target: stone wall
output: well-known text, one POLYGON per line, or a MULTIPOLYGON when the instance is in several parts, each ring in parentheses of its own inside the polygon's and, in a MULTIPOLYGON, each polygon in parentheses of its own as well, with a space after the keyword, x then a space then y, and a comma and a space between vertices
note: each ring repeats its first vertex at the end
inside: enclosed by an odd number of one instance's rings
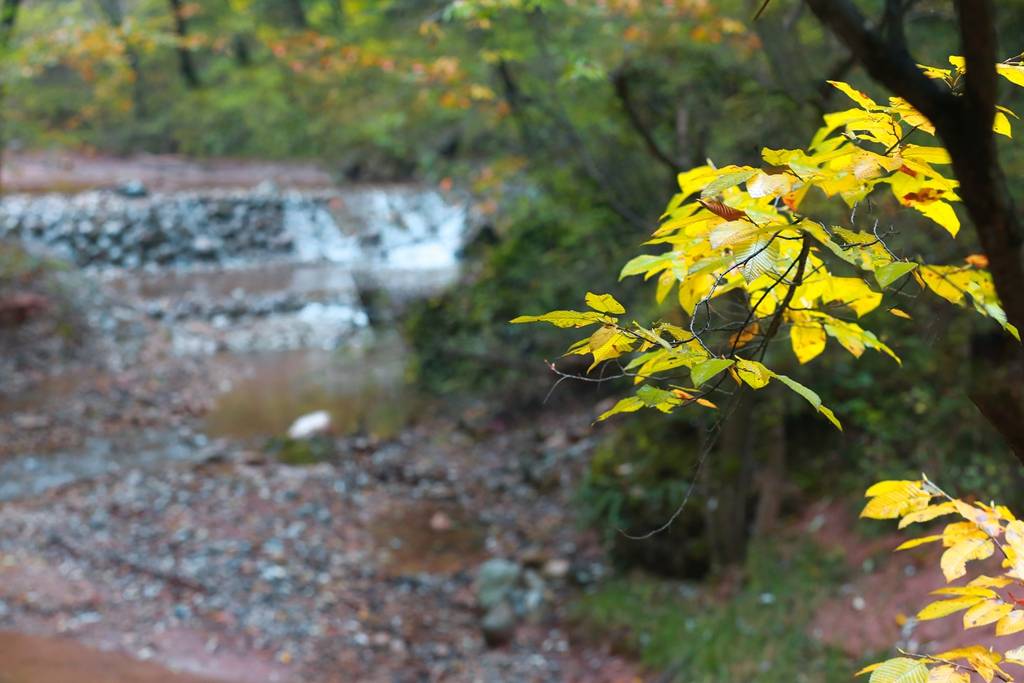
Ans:
POLYGON ((6 197, 0 204, 0 239, 15 239, 35 248, 43 249, 80 266, 117 266, 134 268, 149 264, 167 265, 225 261, 274 253, 285 254, 293 250, 292 239, 284 227, 285 196, 265 193, 176 194, 129 198, 110 192, 91 192, 75 195, 21 195, 6 197))

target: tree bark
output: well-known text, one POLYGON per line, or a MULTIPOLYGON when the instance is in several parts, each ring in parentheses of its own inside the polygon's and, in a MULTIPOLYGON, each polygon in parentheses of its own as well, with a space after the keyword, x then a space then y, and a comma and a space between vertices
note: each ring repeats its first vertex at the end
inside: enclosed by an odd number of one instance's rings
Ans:
MULTIPOLYGON (((998 155, 992 125, 994 120, 997 89, 997 50, 995 4, 992 0, 955 0, 962 51, 966 64, 963 93, 957 94, 923 74, 905 45, 902 30, 890 26, 884 36, 868 28, 866 20, 849 0, 804 0, 820 21, 841 39, 871 77, 907 101, 931 121, 951 157, 953 170, 960 184, 958 192, 976 230, 999 297, 1009 322, 1020 330, 1024 324, 1024 267, 1021 260, 1022 229, 998 155)), ((977 374, 985 382, 977 382, 972 397, 983 414, 1005 438, 1019 460, 1024 464, 1024 402, 1015 380, 1024 361, 1021 345, 1004 341, 1008 349, 975 358, 981 365, 977 374)), ((895 0, 888 0, 887 11, 892 13, 895 0)))
POLYGON ((308 23, 304 8, 301 0, 286 0, 285 4, 285 8, 290 22, 295 28, 304 29, 308 27, 308 23))
POLYGON ((630 124, 643 142, 650 156, 655 160, 664 165, 673 177, 681 170, 679 162, 663 149, 656 139, 652 130, 643 120, 632 98, 629 79, 629 71, 626 67, 622 67, 613 74, 611 79, 615 94, 619 100, 630 124))
POLYGON ((781 512, 786 482, 786 462, 787 446, 785 424, 785 404, 777 388, 773 386, 771 395, 761 414, 761 437, 758 441, 759 445, 759 465, 756 478, 758 496, 752 534, 754 538, 760 539, 765 537, 777 528, 781 512))
POLYGON ((750 531, 750 504, 753 492, 755 464, 753 454, 756 429, 751 397, 739 391, 733 399, 738 402, 722 426, 720 441, 705 473, 706 477, 707 503, 705 518, 712 564, 718 570, 741 562, 745 557, 750 531))
POLYGON ((184 15, 181 0, 169 0, 170 7, 174 22, 174 29, 179 43, 176 49, 179 65, 179 72, 188 89, 198 89, 201 85, 197 70, 194 64, 191 52, 185 44, 188 34, 188 22, 184 15))
MULTIPOLYGON (((141 67, 141 59, 138 52, 122 34, 125 47, 125 58, 133 77, 132 92, 133 112, 137 120, 143 118, 147 115, 141 67)), ((119 31, 123 28, 124 16, 120 0, 98 0, 98 4, 111 26, 119 31)))

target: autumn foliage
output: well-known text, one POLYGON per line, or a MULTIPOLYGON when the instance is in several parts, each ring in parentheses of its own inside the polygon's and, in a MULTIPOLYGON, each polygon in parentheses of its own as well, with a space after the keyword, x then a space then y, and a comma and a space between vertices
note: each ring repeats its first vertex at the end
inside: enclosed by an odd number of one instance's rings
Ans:
MULTIPOLYGON (((1013 589, 1024 585, 1024 524, 1005 506, 978 502, 970 503, 952 497, 926 478, 916 481, 882 481, 866 491, 869 501, 860 515, 874 519, 899 519, 899 528, 953 515, 958 519, 947 524, 941 533, 915 538, 900 545, 896 550, 906 550, 930 543, 940 543, 945 549, 939 562, 947 583, 956 582, 972 574, 968 563, 989 558, 999 552, 1003 572, 995 576, 977 574, 965 583, 943 587, 932 592, 938 599, 922 608, 915 617, 920 621, 938 619, 962 612, 963 629, 994 626, 995 636, 1010 636, 1024 631, 1024 602, 1013 594, 1013 589)), ((1024 646, 998 650, 974 645, 934 654, 901 652, 901 656, 865 667, 859 674, 871 674, 869 683, 969 683, 975 675, 986 682, 1024 680, 1011 673, 1018 667, 1024 667, 1024 646)))
MULTIPOLYGON (((1006 321, 983 255, 970 255, 962 263, 933 263, 896 254, 871 211, 872 203, 890 195, 897 204, 921 215, 954 238, 959 232, 957 181, 947 175, 951 157, 936 143, 934 127, 906 101, 896 96, 881 104, 844 82, 830 82, 857 106, 827 115, 806 149, 762 149, 762 167, 709 164, 678 174, 678 186, 648 244, 663 250, 637 256, 623 266, 619 279, 640 276, 655 283, 655 297, 659 304, 674 296, 685 315, 683 324, 661 320, 645 324, 625 318, 625 308, 609 294, 587 294, 588 311, 559 311, 515 318, 514 323, 547 322, 565 328, 598 327, 591 335, 575 342, 567 353, 592 356, 591 369, 610 361, 638 387, 599 418, 650 407, 665 412, 693 403, 714 409, 714 393, 726 378, 758 390, 777 380, 802 397, 838 428, 841 422, 813 390, 764 363, 770 340, 787 331, 792 351, 801 364, 817 359, 831 340, 857 358, 870 349, 900 361, 896 353, 866 325, 870 314, 882 310, 901 318, 911 317, 885 296, 925 290, 951 303, 975 309, 1019 339, 1018 331, 1006 321), (822 209, 821 197, 845 204, 846 226, 814 216, 822 209)), ((954 55, 948 68, 922 67, 925 74, 955 91, 964 75, 964 60, 954 55)), ((997 72, 1014 85, 1024 86, 1024 65, 1005 63, 997 65, 997 72)), ((994 132, 1010 137, 1012 112, 1000 107, 994 122, 994 132)))

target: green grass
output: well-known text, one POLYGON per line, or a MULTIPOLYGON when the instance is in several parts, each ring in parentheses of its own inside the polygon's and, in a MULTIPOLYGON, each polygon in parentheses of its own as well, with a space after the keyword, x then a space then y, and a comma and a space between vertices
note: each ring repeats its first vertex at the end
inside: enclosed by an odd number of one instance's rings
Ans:
POLYGON ((807 545, 786 553, 753 548, 747 564, 745 586, 729 599, 716 601, 696 586, 638 576, 622 577, 606 582, 580 600, 573 609, 582 631, 612 640, 652 669, 670 674, 672 680, 688 683, 732 683, 742 681, 762 683, 826 683, 850 681, 859 664, 838 650, 824 646, 810 636, 808 626, 819 600, 838 589, 844 575, 840 558, 823 556, 821 549, 807 545))

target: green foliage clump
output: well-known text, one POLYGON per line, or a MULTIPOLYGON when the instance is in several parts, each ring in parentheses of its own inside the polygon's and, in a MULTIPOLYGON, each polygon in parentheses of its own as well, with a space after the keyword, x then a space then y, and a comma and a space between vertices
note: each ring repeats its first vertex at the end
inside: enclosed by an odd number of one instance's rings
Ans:
POLYGON ((482 393, 499 387, 514 394, 521 388, 535 395, 551 383, 537 355, 557 338, 556 334, 540 335, 504 324, 526 306, 541 301, 555 305, 573 293, 573 283, 596 268, 609 267, 626 249, 631 236, 607 209, 588 204, 584 195, 569 203, 541 193, 531 193, 511 202, 503 218, 501 230, 489 229, 470 247, 473 286, 456 288, 413 309, 405 327, 415 347, 418 380, 426 389, 439 393, 468 389, 482 393))
POLYGON ((662 532, 641 540, 630 538, 624 534, 641 534, 661 526, 670 518, 691 489, 696 470, 697 455, 691 445, 696 428, 677 417, 654 419, 649 416, 638 416, 636 423, 612 433, 603 441, 594 455, 577 495, 583 522, 601 533, 613 561, 621 569, 637 567, 666 576, 697 578, 708 572, 710 555, 702 512, 706 502, 702 495, 692 496, 678 519, 662 532))
POLYGON ((332 438, 319 436, 306 439, 294 439, 286 437, 275 437, 267 442, 264 450, 284 464, 295 466, 312 465, 330 460, 337 452, 332 438))

